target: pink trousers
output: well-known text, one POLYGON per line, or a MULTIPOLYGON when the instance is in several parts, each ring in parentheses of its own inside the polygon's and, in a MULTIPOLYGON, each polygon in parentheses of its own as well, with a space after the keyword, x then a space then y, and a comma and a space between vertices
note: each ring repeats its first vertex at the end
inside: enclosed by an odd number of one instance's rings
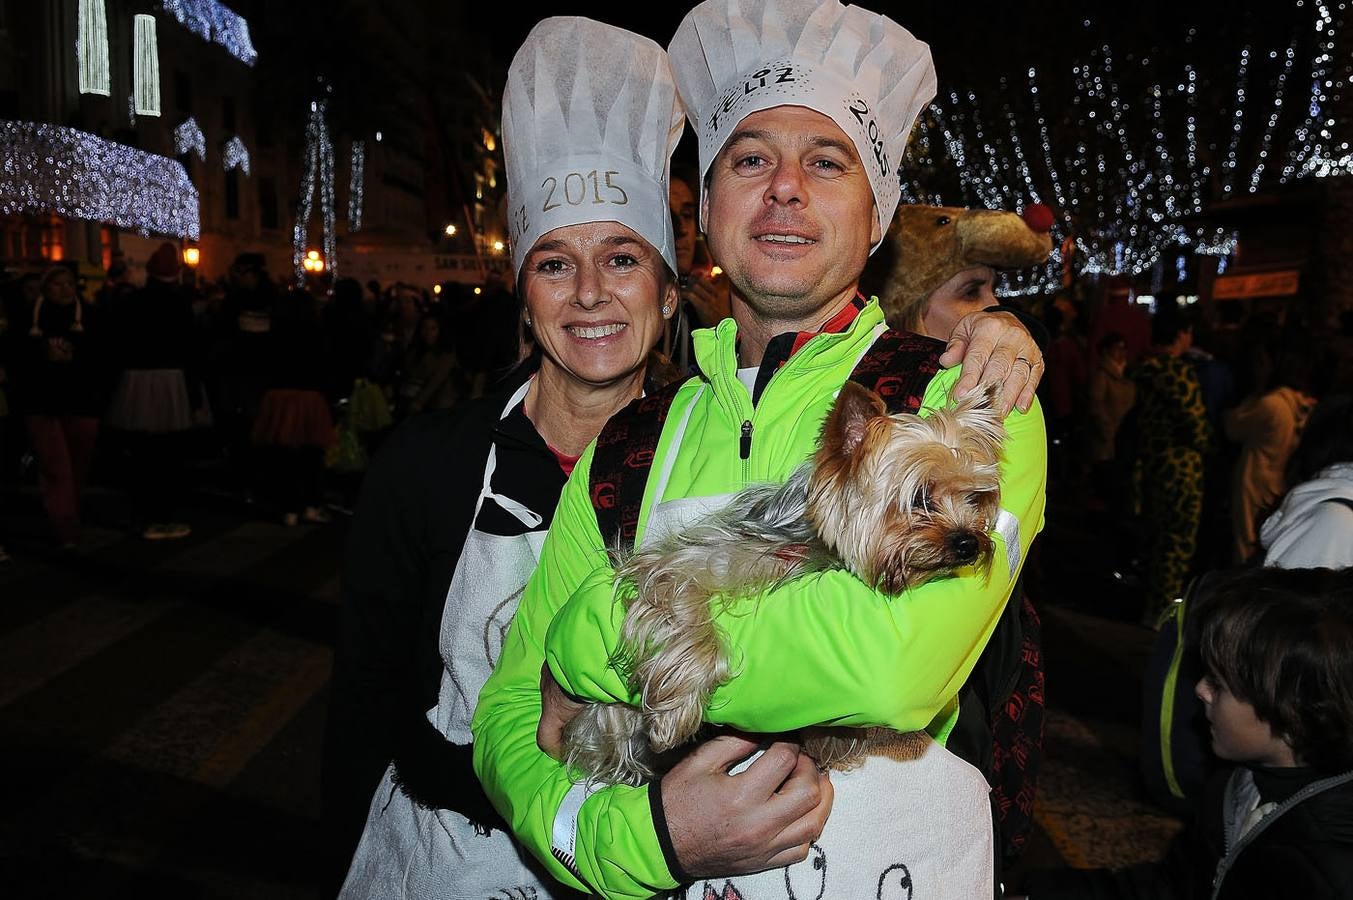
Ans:
POLYGON ((59 541, 66 543, 74 541, 78 534, 80 522, 80 495, 85 486, 93 458, 99 427, 99 419, 94 417, 59 415, 29 415, 25 421, 39 467, 40 485, 45 511, 59 541))

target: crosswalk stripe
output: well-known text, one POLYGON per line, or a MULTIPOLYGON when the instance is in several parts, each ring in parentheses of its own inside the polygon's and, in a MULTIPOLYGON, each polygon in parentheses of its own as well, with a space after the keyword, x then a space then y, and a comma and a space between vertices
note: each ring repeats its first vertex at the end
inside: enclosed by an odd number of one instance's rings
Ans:
POLYGON ((327 648, 314 647, 304 653, 292 675, 260 702, 252 707, 247 717, 217 747, 214 753, 200 764, 194 776, 194 781, 214 787, 225 787, 239 774, 253 757, 273 740, 277 735, 328 682, 332 666, 332 652, 327 648))
MULTIPOLYGON (((95 593, 0 636, 0 707, 6 706, 173 611, 181 608, 184 603, 148 595, 132 599, 95 593)), ((238 574, 275 555, 307 532, 252 522, 236 528, 207 543, 190 548, 151 567, 146 575, 189 575, 198 580, 238 574)))
POLYGON ((91 595, 0 637, 0 707, 5 706, 126 637, 139 631, 168 613, 181 607, 180 602, 149 598, 135 601, 96 594, 91 595))

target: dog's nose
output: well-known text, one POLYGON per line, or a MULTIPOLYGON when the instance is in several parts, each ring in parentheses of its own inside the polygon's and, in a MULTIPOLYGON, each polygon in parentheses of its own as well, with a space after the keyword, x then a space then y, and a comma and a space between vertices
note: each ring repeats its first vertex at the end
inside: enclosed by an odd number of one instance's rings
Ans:
POLYGON ((979 542, 976 536, 967 532, 963 532, 950 537, 949 542, 950 548, 958 562, 965 564, 970 563, 976 560, 979 548, 979 542))

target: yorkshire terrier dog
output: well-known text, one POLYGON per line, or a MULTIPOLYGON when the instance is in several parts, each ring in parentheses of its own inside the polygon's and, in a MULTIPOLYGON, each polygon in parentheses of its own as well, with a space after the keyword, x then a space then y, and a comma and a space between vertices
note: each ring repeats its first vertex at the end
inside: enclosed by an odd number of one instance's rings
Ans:
MULTIPOLYGON (((590 703, 564 730, 565 760, 596 782, 643 784, 671 765, 671 755, 698 734, 711 692, 732 676, 714 617, 720 606, 810 572, 842 567, 884 593, 893 595, 964 566, 989 566, 994 548, 989 536, 999 509, 998 471, 1005 428, 992 405, 999 387, 991 384, 926 417, 910 414, 889 415, 880 396, 848 380, 823 424, 818 451, 783 484, 754 485, 736 494, 725 508, 647 548, 617 558, 616 585, 634 591, 627 605, 617 660, 643 705, 590 703)), ((898 739, 889 729, 814 728, 805 733, 804 748, 824 768, 848 768, 860 761, 872 745, 898 739)))

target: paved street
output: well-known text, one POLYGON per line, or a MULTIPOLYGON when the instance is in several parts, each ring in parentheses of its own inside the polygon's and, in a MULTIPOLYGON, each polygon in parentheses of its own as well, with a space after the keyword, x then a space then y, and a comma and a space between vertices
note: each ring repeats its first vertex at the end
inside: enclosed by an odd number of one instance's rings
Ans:
MULTIPOLYGON (((76 553, 57 553, 22 535, 37 528, 37 497, 27 492, 4 495, 1 521, 17 560, 0 569, 0 761, 6 773, 5 805, 0 818, 0 879, 5 897, 314 897, 310 865, 316 845, 319 798, 318 756, 325 712, 344 523, 290 529, 255 519, 256 509, 210 497, 195 504, 191 539, 153 544, 97 524, 76 553)), ((1147 632, 1080 608, 1043 603, 1049 668, 1048 758, 1029 864, 1115 864, 1151 857, 1168 839, 1176 823, 1137 799, 1135 787, 1137 672, 1147 647, 1147 632)), ((115 524, 122 499, 106 491, 91 498, 91 519, 115 524)), ((1050 527, 1042 562, 1046 574, 1050 551, 1071 538, 1050 527)), ((1074 567, 1058 569, 1056 583, 1080 577, 1074 567)), ((1112 602, 1111 594, 1095 589, 1097 601, 1112 602)))

